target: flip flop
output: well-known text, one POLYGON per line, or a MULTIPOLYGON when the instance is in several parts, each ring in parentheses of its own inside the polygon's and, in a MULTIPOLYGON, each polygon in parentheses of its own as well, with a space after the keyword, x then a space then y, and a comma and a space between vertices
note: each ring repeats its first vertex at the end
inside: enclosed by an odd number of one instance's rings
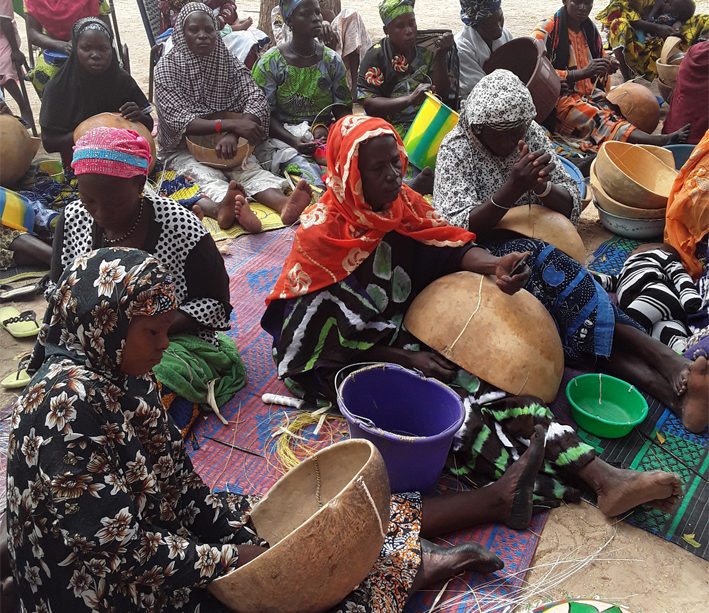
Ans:
POLYGON ((16 372, 10 374, 0 381, 0 386, 9 389, 24 388, 30 381, 32 379, 25 368, 19 368, 16 372))
POLYGON ((24 338, 36 335, 40 329, 34 311, 28 310, 21 313, 14 307, 8 306, 0 308, 0 325, 11 334, 14 338, 24 338))
POLYGON ((13 301, 33 298, 35 296, 42 292, 46 286, 47 280, 46 276, 38 282, 18 287, 14 287, 9 284, 4 284, 0 285, 0 302, 13 301))

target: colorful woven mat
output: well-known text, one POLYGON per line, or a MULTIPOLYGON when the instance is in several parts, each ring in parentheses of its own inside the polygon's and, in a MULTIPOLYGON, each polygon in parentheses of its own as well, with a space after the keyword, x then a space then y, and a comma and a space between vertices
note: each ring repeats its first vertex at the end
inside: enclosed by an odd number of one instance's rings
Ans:
MULTIPOLYGON (((285 227, 279 214, 272 209, 259 203, 250 203, 251 208, 261 221, 262 227, 262 232, 285 227)), ((245 234, 250 234, 241 225, 237 224, 226 230, 220 228, 216 220, 205 217, 202 221, 216 242, 228 239, 233 239, 245 234)))
MULTIPOLYGON (((265 393, 288 394, 285 386, 277 380, 271 353, 271 338, 260 326, 259 322, 264 310, 264 300, 280 273, 284 259, 290 250, 294 229, 287 228, 271 232, 243 236, 230 243, 231 256, 224 258, 230 279, 232 311, 230 333, 237 343, 248 374, 248 383, 220 411, 230 422, 226 427, 212 414, 199 418, 187 443, 195 467, 210 488, 264 494, 283 473, 278 453, 279 429, 299 415, 300 411, 262 404, 261 395, 265 393), (232 448, 226 445, 239 446, 241 450, 232 448), (207 438, 219 439, 222 443, 207 438)), ((514 531, 497 524, 482 526, 478 529, 460 532, 446 537, 445 543, 478 542, 492 550, 505 561, 505 570, 494 574, 482 576, 469 573, 450 582, 442 600, 449 603, 443 610, 453 612, 471 611, 484 602, 486 611, 503 611, 523 583, 525 572, 531 562, 547 515, 536 516, 529 531, 514 531)), ((294 446, 309 444, 316 450, 342 438, 341 429, 333 428, 317 436, 312 433, 313 425, 296 434, 304 438, 292 441, 294 446)), ((410 612, 428 611, 441 586, 416 595, 405 609, 410 612)), ((443 492, 462 487, 454 481, 448 480, 440 484, 443 492)))
MULTIPOLYGON (((682 481, 684 495, 678 508, 674 512, 667 514, 641 505, 625 519, 630 523, 676 544, 705 560, 709 560, 709 448, 709 434, 693 435, 684 428, 679 418, 653 398, 644 394, 649 404, 649 414, 644 422, 632 430, 630 434, 620 439, 607 439, 598 437, 579 429, 579 435, 596 448, 602 459, 614 466, 646 471, 665 470, 677 473, 682 481)), ((571 416, 570 405, 562 392, 552 405, 552 411, 561 422, 576 425, 571 416)), ((581 372, 567 367, 560 389, 563 393, 569 380, 581 372)))
POLYGON ((625 261, 633 250, 645 242, 617 236, 613 236, 601 244, 592 255, 587 266, 589 270, 606 274, 619 274, 625 261))

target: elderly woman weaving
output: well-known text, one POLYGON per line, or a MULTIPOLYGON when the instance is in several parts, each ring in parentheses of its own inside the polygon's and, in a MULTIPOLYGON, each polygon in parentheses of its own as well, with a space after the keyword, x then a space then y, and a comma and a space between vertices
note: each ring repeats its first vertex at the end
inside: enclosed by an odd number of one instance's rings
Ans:
POLYGON ((504 17, 501 5, 501 0, 460 0, 461 12, 461 19, 464 25, 462 30, 456 34, 454 38, 458 51, 460 75, 459 79, 461 100, 467 97, 477 83, 485 74, 483 66, 494 51, 513 38, 512 34, 504 27, 504 17))
POLYGON ((540 203, 563 213, 575 220, 578 214, 578 191, 568 175, 554 164, 551 145, 533 121, 536 111, 529 92, 517 77, 508 71, 497 70, 481 80, 468 98, 457 125, 443 140, 438 154, 434 198, 434 206, 450 223, 476 231, 481 236, 481 243, 497 256, 523 251, 531 252, 532 273, 525 288, 540 300, 555 319, 567 359, 577 362, 601 360, 604 368, 656 397, 677 414, 690 431, 697 432, 705 428, 708 420, 709 373, 705 359, 690 362, 638 329, 633 321, 612 305, 608 296, 581 266, 562 252, 541 241, 494 229, 508 209, 524 204, 540 203))
MULTIPOLYGON (((414 338, 403 326, 404 315, 417 295, 436 278, 464 269, 494 275, 501 290, 513 294, 528 277, 530 271, 508 276, 522 253, 492 254, 476 245, 474 233, 447 225, 421 196, 401 182, 408 162, 403 144, 392 126, 379 118, 346 117, 333 126, 328 154, 328 190, 319 202, 305 210, 291 251, 271 295, 261 324, 274 338, 273 349, 279 375, 295 393, 313 400, 321 395, 334 400, 334 377, 342 367, 364 361, 386 361, 421 370, 424 374, 463 385, 470 375, 414 338)), ((566 485, 581 479, 597 492, 601 511, 613 516, 646 501, 669 509, 680 492, 677 476, 663 472, 640 473, 615 469, 596 457, 593 449, 581 441, 569 427, 555 423, 549 409, 531 398, 514 398, 467 417, 472 436, 460 451, 457 474, 475 471, 494 481, 526 448, 526 437, 533 435, 535 423, 547 430, 545 462, 534 485, 545 498, 578 499, 578 491, 566 485)), ((561 308, 573 310, 575 306, 560 295, 561 308)))

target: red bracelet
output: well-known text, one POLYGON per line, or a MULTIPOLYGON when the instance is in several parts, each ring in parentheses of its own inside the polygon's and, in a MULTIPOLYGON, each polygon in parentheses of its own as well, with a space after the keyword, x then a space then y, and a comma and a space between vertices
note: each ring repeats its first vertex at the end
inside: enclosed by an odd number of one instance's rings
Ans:
POLYGON ((221 133, 222 127, 222 121, 221 119, 217 119, 215 125, 216 133, 219 134, 221 133))

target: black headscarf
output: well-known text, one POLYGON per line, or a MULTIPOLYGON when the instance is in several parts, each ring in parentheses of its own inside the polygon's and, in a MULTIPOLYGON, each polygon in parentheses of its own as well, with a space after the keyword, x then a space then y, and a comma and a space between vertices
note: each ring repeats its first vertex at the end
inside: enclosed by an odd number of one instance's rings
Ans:
POLYGON ((79 19, 72 28, 72 49, 70 57, 46 86, 43 93, 40 115, 40 127, 63 132, 72 132, 84 120, 94 115, 104 112, 118 112, 120 107, 128 101, 134 101, 141 109, 149 106, 148 100, 133 78, 120 67, 113 43, 112 34, 103 21, 94 17, 79 19), (101 32, 111 42, 112 56, 110 67, 102 75, 91 75, 81 64, 78 57, 78 42, 80 35, 89 30, 101 32))
MULTIPOLYGON (((555 69, 560 70, 567 70, 570 56, 569 49, 570 46, 568 34, 567 11, 564 5, 554 14, 554 24, 552 32, 546 39, 546 49, 548 57, 555 69)), ((592 20, 588 18, 580 25, 589 46, 592 57, 597 58, 602 57, 602 43, 600 35, 592 20)))

